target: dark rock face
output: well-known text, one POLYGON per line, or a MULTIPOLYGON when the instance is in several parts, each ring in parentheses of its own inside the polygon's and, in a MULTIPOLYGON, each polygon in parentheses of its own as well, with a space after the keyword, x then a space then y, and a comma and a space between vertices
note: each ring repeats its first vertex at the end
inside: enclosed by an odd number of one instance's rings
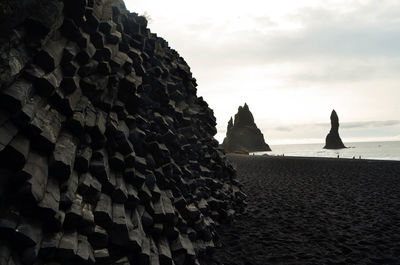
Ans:
POLYGON ((243 207, 245 195, 240 191, 233 167, 229 164, 214 138, 216 121, 211 110, 203 99, 196 96, 196 83, 186 62, 162 39, 148 30, 145 18, 126 10, 123 2, 116 0, 14 0, 0 2, 0 179, 0 264, 197 264, 200 256, 213 248, 216 237, 215 229, 218 224, 232 219, 235 212, 243 207))
POLYGON ((240 106, 233 122, 232 118, 229 120, 227 128, 227 134, 222 144, 222 146, 225 150, 227 152, 246 150, 250 152, 259 151, 271 151, 270 147, 265 142, 263 135, 256 125, 252 114, 249 109, 248 105, 245 102, 244 107, 240 106))
POLYGON ((337 149, 346 148, 343 143, 339 135, 339 119, 335 111, 336 110, 333 110, 330 117, 331 123, 331 129, 327 136, 326 137, 326 143, 324 147, 324 149, 337 149))

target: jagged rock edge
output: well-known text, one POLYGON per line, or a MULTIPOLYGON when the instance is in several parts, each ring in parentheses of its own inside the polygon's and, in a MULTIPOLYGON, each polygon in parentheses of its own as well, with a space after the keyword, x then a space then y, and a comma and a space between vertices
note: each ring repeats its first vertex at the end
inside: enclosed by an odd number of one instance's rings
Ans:
POLYGON ((196 96, 196 83, 187 64, 167 42, 149 31, 146 19, 127 11, 122 1, 67 0, 63 1, 33 0, 8 2, 13 8, 5 9, 0 20, 3 29, 0 46, 2 56, 0 60, 0 156, 1 160, 0 219, 0 253, 3 264, 45 264, 51 262, 63 264, 134 264, 198 264, 198 258, 212 249, 217 236, 215 230, 219 223, 231 220, 235 212, 243 207, 244 194, 240 190, 234 171, 213 137, 216 132, 213 113, 204 100, 196 96))

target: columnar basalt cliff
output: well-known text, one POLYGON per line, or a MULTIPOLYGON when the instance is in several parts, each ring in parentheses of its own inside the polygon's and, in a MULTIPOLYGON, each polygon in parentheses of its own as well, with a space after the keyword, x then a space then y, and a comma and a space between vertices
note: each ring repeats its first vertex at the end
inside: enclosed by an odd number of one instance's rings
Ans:
POLYGON ((333 110, 330 117, 331 123, 331 127, 330 131, 326 137, 326 143, 324 147, 324 149, 337 149, 346 148, 341 139, 339 135, 339 119, 335 110, 333 110))
POLYGON ((146 18, 128 12, 120 0, 15 0, 1 2, 0 25, 1 32, 0 85, 0 264, 198 264, 199 257, 214 247, 216 236, 215 229, 218 224, 230 220, 243 205, 244 194, 239 190, 234 171, 218 148, 218 143, 214 138, 216 121, 211 110, 203 99, 196 96, 196 82, 184 60, 162 39, 149 31, 146 18))
POLYGON ((253 116, 249 109, 248 105, 245 102, 244 107, 240 106, 234 120, 231 118, 228 123, 227 129, 227 133, 222 145, 226 152, 243 151, 255 152, 256 151, 271 151, 270 147, 265 143, 264 136, 258 128, 254 121, 253 116))

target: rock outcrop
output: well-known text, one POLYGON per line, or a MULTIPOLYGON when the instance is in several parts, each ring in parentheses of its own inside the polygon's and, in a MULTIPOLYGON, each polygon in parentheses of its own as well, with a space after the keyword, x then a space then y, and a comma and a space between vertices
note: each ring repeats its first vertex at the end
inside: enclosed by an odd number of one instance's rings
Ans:
POLYGON ((15 0, 1 2, 0 19, 0 162, 0 264, 198 264, 200 256, 214 247, 216 226, 231 219, 237 210, 243 207, 245 195, 239 189, 234 170, 218 147, 218 143, 213 137, 216 133, 216 121, 212 111, 201 97, 196 96, 196 82, 183 58, 162 39, 148 30, 146 19, 126 10, 123 2, 116 0, 15 0))
POLYGON ((346 148, 341 139, 339 135, 339 119, 335 110, 334 111, 333 109, 330 117, 331 123, 331 127, 330 131, 326 137, 326 142, 325 144, 324 149, 337 149, 346 148))
POLYGON ((271 151, 270 147, 265 142, 264 137, 260 130, 256 127, 253 116, 249 109, 248 105, 245 102, 244 107, 240 106, 234 120, 231 118, 228 123, 227 129, 227 133, 222 145, 226 152, 243 151, 253 152, 258 151, 271 151))

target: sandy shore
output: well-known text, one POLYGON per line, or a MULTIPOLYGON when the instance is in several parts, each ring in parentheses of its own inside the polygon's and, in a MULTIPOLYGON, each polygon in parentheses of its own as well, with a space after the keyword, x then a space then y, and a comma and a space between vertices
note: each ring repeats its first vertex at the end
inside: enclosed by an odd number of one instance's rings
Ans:
POLYGON ((237 218, 232 225, 221 229, 220 234, 222 247, 215 251, 209 264, 400 264, 400 162, 342 159, 307 158, 230 155, 229 158, 237 169, 239 178, 248 197, 248 210, 237 218))

